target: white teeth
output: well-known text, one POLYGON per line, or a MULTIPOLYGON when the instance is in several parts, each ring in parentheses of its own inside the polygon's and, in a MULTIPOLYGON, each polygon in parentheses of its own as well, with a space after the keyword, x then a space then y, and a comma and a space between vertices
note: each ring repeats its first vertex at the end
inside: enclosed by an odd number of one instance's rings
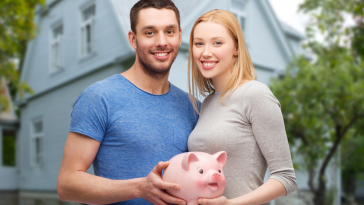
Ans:
POLYGON ((169 53, 155 53, 156 56, 161 57, 165 56, 169 53))
POLYGON ((205 65, 203 66, 210 67, 216 64, 217 63, 202 63, 205 65))

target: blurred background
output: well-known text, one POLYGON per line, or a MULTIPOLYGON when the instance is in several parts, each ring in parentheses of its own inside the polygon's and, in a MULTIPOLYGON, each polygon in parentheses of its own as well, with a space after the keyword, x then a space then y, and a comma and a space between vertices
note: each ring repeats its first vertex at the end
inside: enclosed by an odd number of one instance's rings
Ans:
MULTIPOLYGON (((364 205, 364 43, 364 0, 173 0, 180 11, 183 40, 178 56, 172 67, 169 82, 188 92, 187 75, 188 42, 192 25, 199 16, 208 11, 215 9, 229 10, 239 19, 248 49, 257 73, 257 80, 268 85, 280 102, 297 177, 297 190, 291 195, 272 201, 271 205, 364 205)), ((0 107, 0 205, 48 205, 79 204, 72 202, 63 202, 59 200, 56 189, 56 182, 62 159, 63 149, 67 138, 72 107, 79 94, 89 85, 130 68, 134 62, 135 52, 128 44, 127 33, 130 29, 129 12, 137 0, 0 0, 0 107)), ((268 169, 266 179, 270 178, 268 169)), ((93 173, 92 166, 88 172, 93 173)))

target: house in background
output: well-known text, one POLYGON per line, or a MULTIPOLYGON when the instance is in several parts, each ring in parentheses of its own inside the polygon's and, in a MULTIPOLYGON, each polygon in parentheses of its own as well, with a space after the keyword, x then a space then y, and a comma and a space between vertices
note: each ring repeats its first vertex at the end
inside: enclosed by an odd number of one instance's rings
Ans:
MULTIPOLYGON (((17 194, 19 205, 38 204, 74 204, 69 202, 65 203, 59 201, 56 191, 56 182, 62 159, 63 150, 68 134, 71 113, 73 104, 82 91, 90 85, 109 76, 123 72, 132 66, 135 58, 135 52, 130 46, 127 39, 127 34, 130 29, 129 13, 136 0, 47 0, 45 8, 39 8, 36 13, 36 20, 39 30, 36 38, 29 44, 21 78, 27 82, 35 90, 35 95, 27 96, 24 101, 19 101, 18 105, 21 110, 21 117, 16 132, 16 166, 8 170, 0 165, 0 197, 10 196, 11 192, 17 194)), ((305 37, 287 25, 279 22, 270 5, 268 0, 173 0, 180 11, 183 39, 178 56, 172 67, 169 79, 171 83, 184 90, 188 91, 187 78, 187 64, 189 36, 194 21, 205 12, 218 8, 228 10, 234 13, 240 21, 252 60, 257 72, 258 80, 269 85, 269 79, 282 73, 293 58, 302 52, 300 44, 305 37)), ((296 202, 300 202, 302 197, 298 194, 275 201, 275 205, 291 203, 286 201, 292 197, 296 202)), ((304 174, 297 176, 299 190, 308 190, 304 174)), ((91 174, 93 169, 88 169, 91 174)))

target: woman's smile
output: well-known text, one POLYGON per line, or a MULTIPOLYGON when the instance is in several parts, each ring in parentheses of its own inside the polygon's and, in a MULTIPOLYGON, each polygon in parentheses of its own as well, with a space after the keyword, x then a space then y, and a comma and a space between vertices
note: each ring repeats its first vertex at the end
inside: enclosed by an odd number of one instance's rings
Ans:
POLYGON ((214 68, 218 63, 218 61, 201 61, 202 67, 206 70, 210 70, 214 68))

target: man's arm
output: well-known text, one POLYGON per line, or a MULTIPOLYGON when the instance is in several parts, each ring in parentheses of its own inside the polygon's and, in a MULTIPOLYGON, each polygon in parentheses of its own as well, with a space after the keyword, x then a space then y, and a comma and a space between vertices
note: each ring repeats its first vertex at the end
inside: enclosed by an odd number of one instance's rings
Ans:
POLYGON ((167 167, 169 163, 167 162, 160 162, 150 173, 147 177, 125 180, 113 180, 104 178, 89 174, 86 172, 93 161, 98 151, 100 144, 101 143, 87 136, 77 133, 69 132, 68 138, 65 145, 63 157, 57 183, 57 191, 59 196, 62 201, 72 201, 90 204, 106 204, 129 200, 136 198, 144 198, 148 201, 154 204, 161 204, 165 205, 169 203, 178 204, 187 204, 182 200, 171 196, 164 192, 163 189, 179 189, 179 185, 162 181, 160 175, 163 169, 167 167))

